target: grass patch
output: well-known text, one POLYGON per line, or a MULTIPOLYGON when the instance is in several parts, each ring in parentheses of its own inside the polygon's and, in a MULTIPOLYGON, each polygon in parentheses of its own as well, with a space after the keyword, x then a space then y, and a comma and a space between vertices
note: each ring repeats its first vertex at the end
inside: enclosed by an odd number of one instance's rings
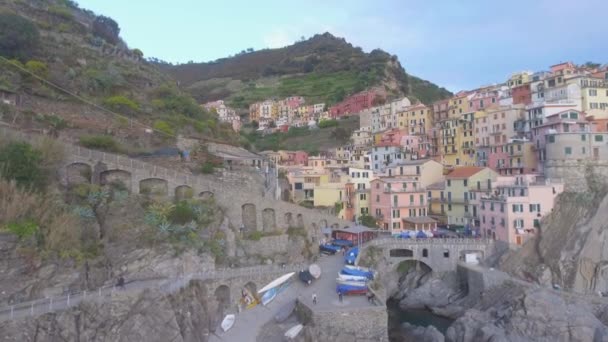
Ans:
POLYGON ((301 227, 291 227, 287 229, 287 233, 289 237, 296 237, 298 236, 306 238, 307 236, 307 232, 305 228, 301 227))
POLYGON ((99 150, 107 152, 119 153, 124 152, 124 148, 113 138, 109 136, 103 135, 94 135, 90 136, 84 136, 80 138, 80 144, 85 147, 90 149, 99 150))

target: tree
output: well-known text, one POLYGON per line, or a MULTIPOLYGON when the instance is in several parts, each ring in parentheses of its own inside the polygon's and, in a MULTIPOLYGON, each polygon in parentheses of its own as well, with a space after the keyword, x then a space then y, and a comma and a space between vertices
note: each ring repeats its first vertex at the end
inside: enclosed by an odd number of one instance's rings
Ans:
POLYGON ((46 63, 40 61, 34 60, 29 60, 25 65, 26 69, 32 73, 38 76, 43 78, 47 78, 48 76, 48 67, 46 63))
POLYGON ((139 58, 143 58, 144 55, 143 52, 139 49, 136 48, 132 50, 133 54, 134 54, 139 58))
POLYGON ((139 104, 128 98, 124 96, 113 96, 104 100, 104 104, 111 109, 119 112, 129 114, 131 115, 140 110, 139 104))
POLYGON ((97 16, 93 23, 93 34, 104 39, 107 43, 114 44, 118 43, 119 39, 120 28, 116 22, 111 18, 101 15, 97 16))
POLYGON ((43 189, 46 182, 46 178, 40 167, 42 163, 42 156, 41 152, 35 149, 29 143, 19 143, 13 142, 0 149, 0 176, 9 180, 15 180, 18 186, 23 187, 30 187, 34 189, 43 189))
POLYGON ((32 22, 18 15, 6 13, 0 13, 0 55, 10 58, 14 58, 23 60, 29 58, 38 46, 40 38, 38 29, 32 22))
POLYGON ((359 219, 360 223, 365 226, 371 228, 377 228, 377 221, 371 216, 366 214, 359 217, 359 219))
POLYGON ((602 65, 599 63, 597 63, 589 61, 585 63, 584 66, 588 68, 594 69, 597 68, 598 68, 602 65))

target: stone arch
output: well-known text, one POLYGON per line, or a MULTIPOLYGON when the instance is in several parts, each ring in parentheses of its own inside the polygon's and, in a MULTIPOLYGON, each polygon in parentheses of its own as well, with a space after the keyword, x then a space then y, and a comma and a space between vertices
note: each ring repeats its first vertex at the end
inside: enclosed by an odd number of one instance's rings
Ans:
POLYGON ((297 227, 304 228, 305 226, 303 216, 301 213, 298 213, 296 219, 296 221, 297 227))
POLYGON ((174 193, 175 199, 179 201, 180 200, 192 199, 193 197, 194 192, 193 188, 187 185, 180 185, 175 188, 174 193))
POLYGON ((250 203, 246 203, 242 205, 242 222, 246 230, 255 231, 257 230, 257 213, 255 204, 250 203))
POLYGON ((203 200, 209 200, 213 198, 214 198, 214 193, 210 191, 203 191, 198 194, 199 198, 203 200))
POLYGON ((148 178, 140 181, 140 194, 144 194, 159 195, 168 196, 168 183, 166 180, 158 178, 148 178))
POLYGON ((324 219, 320 221, 319 224, 321 228, 325 228, 328 227, 328 223, 327 220, 324 219))
POLYGON ((409 249, 403 249, 391 249, 389 252, 389 256, 392 257, 413 257, 414 255, 413 250, 409 249))
POLYGON ((290 212, 288 212, 284 214, 284 217, 285 225, 289 228, 295 227, 294 226, 293 214, 290 212))
POLYGON ((66 166, 66 182, 68 186, 74 184, 91 183, 92 175, 92 168, 89 164, 85 163, 76 162, 66 166))
POLYGON ((262 217, 263 231, 275 231, 277 227, 276 226, 276 221, 275 210, 271 208, 264 208, 262 212, 262 217))
POLYGON ((221 285, 216 288, 216 289, 214 293, 216 299, 218 303, 218 307, 220 314, 220 316, 223 316, 225 311, 230 307, 231 300, 230 299, 230 288, 226 285, 221 285))
POLYGON ((414 259, 406 260, 399 262, 396 266, 396 271, 401 275, 411 272, 412 270, 421 271, 425 274, 432 272, 432 267, 428 264, 422 261, 414 259))
POLYGON ((130 192, 132 188, 131 179, 131 173, 127 171, 123 170, 114 169, 112 170, 107 170, 103 171, 98 175, 100 176, 99 180, 101 185, 114 185, 120 187, 124 186, 130 192))

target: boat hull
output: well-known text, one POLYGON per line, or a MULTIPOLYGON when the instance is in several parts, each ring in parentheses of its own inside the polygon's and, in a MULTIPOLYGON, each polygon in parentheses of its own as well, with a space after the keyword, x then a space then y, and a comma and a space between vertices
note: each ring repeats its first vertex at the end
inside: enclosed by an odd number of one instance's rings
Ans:
POLYGON ((347 281, 355 281, 364 282, 368 281, 368 278, 364 276, 360 276, 343 274, 339 273, 338 276, 338 280, 347 281))
POLYGON ((342 284, 338 284, 336 287, 336 291, 337 293, 341 293, 344 295, 360 295, 365 294, 369 291, 367 287, 364 283, 362 286, 355 286, 342 284))
POLYGON ((370 271, 361 271, 356 269, 344 268, 343 268, 340 273, 342 274, 354 276, 360 276, 365 277, 369 279, 373 279, 374 277, 372 272, 370 271))
POLYGON ((221 327, 224 332, 228 331, 233 326, 235 322, 236 316, 232 314, 228 314, 230 315, 226 315, 221 324, 221 327))

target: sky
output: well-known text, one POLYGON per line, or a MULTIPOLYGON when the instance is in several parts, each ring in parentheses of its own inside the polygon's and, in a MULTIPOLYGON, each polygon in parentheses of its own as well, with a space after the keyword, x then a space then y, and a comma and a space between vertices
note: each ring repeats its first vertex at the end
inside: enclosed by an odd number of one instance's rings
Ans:
POLYGON ((604 25, 608 6, 608 0, 348 0, 308 0, 304 1, 252 0, 175 0, 171 1, 149 0, 78 0, 80 7, 114 18, 121 28, 121 35, 130 47, 141 49, 146 56, 155 57, 172 63, 205 62, 229 56, 250 47, 256 49, 282 47, 293 43, 303 37, 308 38, 318 33, 330 32, 367 51, 379 48, 397 56, 408 73, 428 80, 455 92, 505 81, 512 73, 526 70, 539 71, 563 61, 608 63, 608 38, 604 25))

